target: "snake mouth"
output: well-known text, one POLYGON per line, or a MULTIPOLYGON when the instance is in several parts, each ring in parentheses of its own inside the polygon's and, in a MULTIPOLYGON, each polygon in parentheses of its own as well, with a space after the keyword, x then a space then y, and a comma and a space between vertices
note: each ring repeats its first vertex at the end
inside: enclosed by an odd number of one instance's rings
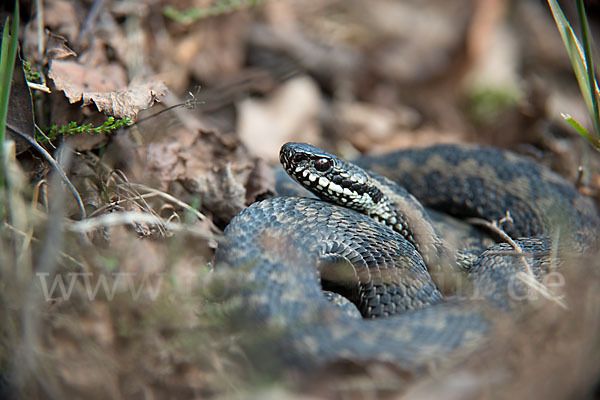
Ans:
MULTIPOLYGON (((308 183, 307 178, 311 170, 315 169, 313 165, 316 159, 325 158, 325 154, 319 156, 315 156, 315 150, 319 150, 308 144, 291 142, 283 145, 280 151, 280 161, 283 167, 288 174, 301 184, 305 185, 308 183)), ((315 178, 310 181, 314 182, 315 178)))
POLYGON ((290 161, 292 154, 292 150, 289 145, 289 143, 287 143, 282 146, 280 150, 279 157, 280 162, 286 171, 289 171, 288 166, 289 168, 290 161))

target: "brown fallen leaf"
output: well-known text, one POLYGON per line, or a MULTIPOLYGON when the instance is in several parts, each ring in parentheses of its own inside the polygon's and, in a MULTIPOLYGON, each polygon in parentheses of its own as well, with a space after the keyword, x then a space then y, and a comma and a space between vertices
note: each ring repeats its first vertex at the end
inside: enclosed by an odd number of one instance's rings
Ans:
POLYGON ((320 94, 316 82, 308 77, 302 76, 290 80, 283 84, 266 99, 258 99, 247 98, 238 104, 239 117, 237 124, 238 135, 253 155, 259 156, 270 162, 278 162, 279 149, 283 143, 290 141, 300 141, 318 144, 320 137, 320 128, 318 122, 318 118, 321 106, 320 94))
POLYGON ((132 86, 125 90, 119 90, 115 92, 95 92, 83 93, 83 98, 84 106, 93 102, 100 111, 118 118, 129 117, 133 122, 137 117, 137 113, 152 106, 155 102, 159 102, 161 97, 166 94, 167 89, 163 82, 159 81, 152 81, 132 86))
POLYGON ((218 226, 224 226, 234 216, 247 206, 255 201, 271 196, 274 192, 274 181, 272 173, 264 161, 249 156, 237 138, 225 136, 217 132, 209 131, 198 131, 191 142, 183 144, 178 140, 149 144, 145 157, 147 161, 147 178, 153 186, 170 193, 188 203, 199 202, 202 212, 209 214, 218 226))
POLYGON ((246 206, 245 202, 246 192, 243 182, 240 178, 240 173, 233 170, 234 165, 229 163, 222 167, 211 171, 199 176, 195 179, 180 179, 185 188, 198 195, 203 207, 211 211, 214 216, 216 221, 226 222, 243 210, 246 206))
POLYGON ((44 3, 44 23, 48 28, 62 36, 64 36, 71 42, 75 41, 81 29, 82 20, 77 13, 82 11, 78 9, 77 3, 67 0, 51 0, 44 3))
POLYGON ((63 91, 71 103, 77 102, 82 99, 84 93, 89 92, 106 92, 115 91, 127 85, 127 80, 125 72, 121 66, 114 64, 98 65, 93 67, 80 64, 80 63, 71 59, 69 60, 54 60, 51 65, 49 72, 49 76, 54 82, 57 88, 63 91))
POLYGON ((40 39, 36 24, 28 24, 25 29, 22 47, 24 58, 34 65, 41 64, 45 64, 54 59, 64 59, 64 58, 78 55, 67 45, 68 39, 47 29, 44 36, 40 39))
POLYGON ((256 158, 253 168, 248 177, 246 185, 246 204, 251 204, 262 199, 273 196, 275 184, 275 175, 273 170, 262 158, 256 158))
POLYGON ((342 127, 341 132, 355 144, 359 144, 361 150, 366 151, 370 150, 371 146, 393 139, 400 132, 411 130, 415 129, 421 121, 421 116, 414 110, 407 107, 399 107, 391 108, 360 102, 337 101, 332 108, 332 113, 335 120, 342 127))
POLYGON ((167 89, 162 81, 153 80, 143 83, 127 86, 125 73, 122 67, 116 64, 112 64, 96 67, 90 67, 82 65, 75 61, 59 60, 54 60, 51 65, 49 75, 58 90, 62 90, 71 103, 82 101, 84 106, 94 103, 98 109, 108 115, 118 118, 129 117, 132 121, 135 120, 139 111, 150 107, 166 94, 167 89))
POLYGON ((61 59, 72 56, 76 56, 75 52, 67 46, 67 39, 59 35, 55 34, 51 32, 47 32, 47 36, 45 48, 46 50, 46 57, 49 59, 61 59))

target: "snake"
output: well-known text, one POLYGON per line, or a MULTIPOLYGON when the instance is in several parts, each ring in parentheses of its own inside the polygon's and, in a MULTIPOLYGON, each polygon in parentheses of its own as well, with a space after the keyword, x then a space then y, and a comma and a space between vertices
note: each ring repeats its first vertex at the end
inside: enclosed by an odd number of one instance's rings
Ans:
POLYGON ((368 156, 349 162, 307 143, 287 143, 281 147, 280 162, 290 177, 314 195, 309 197, 285 196, 270 198, 250 205, 230 221, 224 232, 226 238, 215 253, 215 271, 239 278, 228 294, 244 303, 243 318, 261 329, 274 329, 280 334, 268 343, 274 353, 302 369, 340 362, 386 362, 411 371, 425 370, 483 346, 490 337, 497 313, 518 313, 527 308, 531 285, 516 276, 530 276, 538 280, 562 266, 561 260, 594 252, 598 247, 597 231, 600 221, 595 204, 562 177, 530 159, 507 150, 473 144, 438 145, 422 148, 401 150, 381 156, 368 156), (479 240, 480 245, 468 246, 446 238, 434 214, 438 211, 459 219, 475 218, 495 222, 498 229, 511 243, 479 240))

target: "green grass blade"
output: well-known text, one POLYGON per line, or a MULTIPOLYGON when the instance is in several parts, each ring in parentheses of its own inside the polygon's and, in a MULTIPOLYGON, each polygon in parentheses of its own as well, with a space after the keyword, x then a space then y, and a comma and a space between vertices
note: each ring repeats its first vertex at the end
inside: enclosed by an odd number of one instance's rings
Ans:
MULTIPOLYGON (((4 161, 4 143, 6 135, 6 124, 8 109, 8 104, 13 73, 17 50, 19 22, 19 12, 18 1, 16 1, 12 24, 10 27, 10 39, 9 36, 9 18, 6 19, 3 30, 0 57, 0 156, 4 161)), ((3 181, 3 173, 0 177, 3 181)))
POLYGON ((547 0, 549 4, 557 26, 570 59, 583 97, 590 115, 594 115, 594 109, 590 87, 588 83, 588 73, 583 48, 575 35, 569 23, 556 0, 547 0))
MULTIPOLYGON (((6 126, 8 103, 8 98, 10 91, 11 76, 8 73, 9 33, 8 34, 9 19, 7 16, 2 33, 2 39, 0 51, 0 191, 4 186, 5 159, 4 155, 5 151, 4 146, 6 131, 6 126)), ((0 203, 0 218, 4 214, 2 205, 0 203)))
MULTIPOLYGON (((9 19, 7 16, 4 26, 2 37, 0 57, 0 150, 2 150, 5 136, 8 104, 8 98, 10 90, 11 78, 9 67, 10 63, 8 61, 9 47, 9 19)), ((3 152, 0 152, 1 156, 3 152)))
POLYGON ((595 134, 600 137, 600 114, 598 108, 598 94, 597 90, 593 90, 597 87, 597 81, 595 76, 595 72, 591 42, 591 35, 585 10, 583 0, 577 0, 577 10, 579 19, 584 52, 588 78, 587 80, 588 88, 591 94, 593 113, 591 113, 595 134))
POLYGON ((600 140, 590 134, 588 130, 571 117, 570 115, 566 114, 560 114, 578 133, 588 141, 591 145, 597 149, 600 149, 600 140))

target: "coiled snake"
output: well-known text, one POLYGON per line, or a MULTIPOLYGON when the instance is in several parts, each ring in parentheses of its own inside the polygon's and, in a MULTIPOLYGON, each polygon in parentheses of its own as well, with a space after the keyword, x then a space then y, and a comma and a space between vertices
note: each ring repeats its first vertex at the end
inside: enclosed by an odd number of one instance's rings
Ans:
POLYGON ((532 288, 517 275, 530 274, 540 279, 558 264, 551 254, 581 254, 597 247, 596 229, 600 226, 597 212, 592 202, 556 174, 511 152, 473 145, 442 145, 393 153, 382 157, 364 157, 354 165, 307 144, 289 143, 282 147, 279 158, 289 175, 323 200, 295 197, 277 197, 253 204, 233 219, 225 231, 227 241, 218 249, 215 260, 216 271, 239 271, 245 283, 236 294, 241 296, 253 320, 283 330, 281 342, 272 344, 282 349, 286 358, 299 365, 315 365, 343 360, 392 362, 405 368, 417 370, 458 351, 476 347, 491 329, 490 313, 499 310, 513 312, 524 305, 523 299, 532 288), (482 251, 483 245, 466 246, 446 239, 423 205, 460 217, 476 217, 490 221, 498 220, 510 212, 513 220, 502 225, 503 230, 515 240, 517 247, 502 242, 482 251))

